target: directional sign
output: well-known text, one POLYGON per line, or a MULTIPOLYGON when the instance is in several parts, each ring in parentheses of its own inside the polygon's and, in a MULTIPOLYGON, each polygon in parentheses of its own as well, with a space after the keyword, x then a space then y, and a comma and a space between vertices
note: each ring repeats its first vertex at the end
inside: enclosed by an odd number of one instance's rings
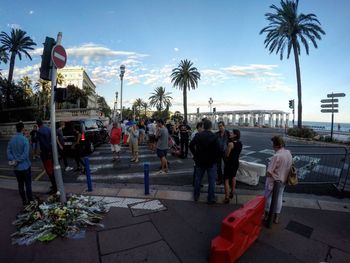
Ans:
POLYGON ((337 103, 338 101, 338 99, 325 99, 321 100, 321 103, 337 103))
POLYGON ((55 45, 52 50, 52 55, 51 53, 52 59, 52 60, 55 66, 59 69, 63 68, 65 66, 67 58, 67 55, 65 49, 60 45, 55 45))
POLYGON ((321 108, 338 108, 338 104, 321 104, 321 108))
POLYGON ((324 113, 338 113, 338 109, 321 109, 321 112, 324 113))
POLYGON ((345 97, 345 93, 334 93, 330 94, 327 94, 328 99, 329 98, 331 98, 334 97, 332 98, 337 97, 345 97))

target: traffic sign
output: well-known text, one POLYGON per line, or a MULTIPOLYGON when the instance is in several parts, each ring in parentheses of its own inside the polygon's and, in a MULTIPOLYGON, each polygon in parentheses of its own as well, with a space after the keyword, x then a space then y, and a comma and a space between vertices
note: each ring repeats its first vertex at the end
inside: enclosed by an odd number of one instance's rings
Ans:
POLYGON ((67 55, 65 49, 60 45, 55 45, 52 50, 52 55, 51 53, 52 60, 55 66, 59 69, 63 68, 65 66, 67 58, 67 55))
POLYGON ((338 108, 338 104, 321 104, 321 108, 338 108))
POLYGON ((321 109, 321 112, 324 113, 338 113, 338 109, 321 109))
POLYGON ((327 94, 328 99, 329 98, 340 97, 345 97, 345 93, 330 93, 332 94, 327 94))
POLYGON ((321 103, 334 103, 338 102, 338 99, 325 99, 321 100, 321 103))

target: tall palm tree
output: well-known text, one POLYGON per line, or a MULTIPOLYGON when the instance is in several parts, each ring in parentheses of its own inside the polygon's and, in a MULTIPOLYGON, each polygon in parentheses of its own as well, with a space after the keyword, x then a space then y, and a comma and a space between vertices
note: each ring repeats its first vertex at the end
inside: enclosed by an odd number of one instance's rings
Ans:
POLYGON ((35 84, 35 88, 38 92, 37 91, 38 97, 38 103, 39 111, 43 110, 43 119, 45 119, 47 114, 47 110, 50 102, 51 88, 51 82, 46 80, 39 79, 39 81, 35 84))
POLYGON ((20 29, 12 29, 11 33, 9 36, 6 32, 2 31, 0 34, 0 41, 2 45, 1 48, 7 51, 11 54, 10 57, 10 64, 8 78, 8 82, 11 83, 12 81, 16 55, 18 55, 18 56, 21 61, 22 57, 22 53, 24 53, 31 61, 32 59, 28 51, 29 50, 33 50, 36 44, 30 37, 26 35, 26 32, 20 29))
POLYGON ((196 89, 198 86, 198 80, 200 80, 200 74, 197 69, 196 67, 193 67, 193 63, 189 60, 185 59, 186 60, 181 60, 181 61, 177 68, 172 69, 171 79, 172 77, 171 82, 172 82, 174 87, 178 87, 179 89, 183 91, 183 98, 184 116, 184 120, 187 124, 187 88, 190 92, 191 89, 196 89))
MULTIPOLYGON (((18 55, 19 59, 22 60, 22 52, 31 60, 33 60, 27 50, 33 50, 36 44, 30 37, 26 35, 26 32, 20 29, 12 29, 10 36, 6 32, 2 31, 0 34, 1 49, 10 52, 10 61, 8 79, 8 83, 11 84, 12 82, 16 56, 18 55)), ((9 87, 6 93, 6 97, 7 103, 9 103, 10 93, 9 87)))
POLYGON ((292 47, 293 49, 295 62, 297 82, 298 106, 298 128, 302 128, 302 91, 299 58, 301 47, 301 42, 304 47, 308 56, 309 52, 309 43, 312 43, 315 48, 318 48, 316 40, 321 40, 321 34, 325 34, 317 17, 315 14, 306 14, 298 13, 298 0, 281 0, 280 7, 273 5, 269 6, 275 12, 271 13, 266 13, 265 16, 269 23, 269 25, 263 28, 260 32, 260 34, 265 33, 267 34, 264 42, 265 48, 269 47, 270 53, 275 52, 280 54, 280 58, 282 61, 284 52, 287 51, 287 59, 289 58, 292 47))
POLYGON ((8 61, 8 54, 6 52, 3 48, 0 48, 0 64, 3 63, 5 63, 5 65, 8 61))
POLYGON ((172 105, 171 101, 173 98, 169 95, 172 93, 168 92, 165 92, 165 88, 160 86, 159 88, 158 86, 149 98, 149 100, 150 106, 155 107, 158 111, 162 111, 164 106, 164 108, 168 108, 172 105))
POLYGON ((147 111, 149 108, 149 104, 147 102, 143 102, 142 107, 143 108, 145 117, 147 116, 147 111))

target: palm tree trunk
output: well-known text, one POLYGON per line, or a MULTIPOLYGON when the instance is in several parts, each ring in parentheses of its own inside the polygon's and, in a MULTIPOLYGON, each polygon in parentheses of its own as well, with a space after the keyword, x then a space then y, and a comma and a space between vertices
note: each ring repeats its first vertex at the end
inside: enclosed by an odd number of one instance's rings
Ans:
POLYGON ((10 104, 10 90, 13 77, 13 74, 15 62, 15 58, 16 54, 17 53, 13 52, 11 54, 9 70, 8 79, 8 83, 6 91, 6 103, 8 107, 10 104))
POLYGON ((186 84, 183 88, 183 99, 184 115, 184 120, 187 125, 187 89, 186 84))
POLYGON ((299 54, 298 56, 296 41, 292 39, 293 47, 295 62, 296 69, 297 87, 298 105, 298 128, 302 128, 302 101, 301 82, 300 66, 299 61, 299 54))

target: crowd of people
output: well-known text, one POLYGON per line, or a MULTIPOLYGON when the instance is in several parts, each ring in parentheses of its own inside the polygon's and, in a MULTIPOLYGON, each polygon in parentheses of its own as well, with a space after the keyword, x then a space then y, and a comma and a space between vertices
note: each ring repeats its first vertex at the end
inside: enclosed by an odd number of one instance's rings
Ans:
MULTIPOLYGON (((224 186, 225 196, 223 202, 227 204, 233 198, 236 185, 236 176, 239 166, 239 160, 243 145, 240 139, 242 135, 238 129, 227 131, 224 122, 218 122, 218 132, 212 132, 212 123, 208 118, 197 123, 194 132, 186 122, 171 123, 160 120, 148 120, 113 122, 108 128, 113 162, 120 161, 121 144, 129 144, 131 155, 130 162, 139 163, 139 145, 145 144, 159 157, 160 165, 159 174, 167 174, 169 170, 167 156, 169 148, 175 156, 188 159, 190 150, 194 163, 193 179, 194 193, 194 200, 198 201, 200 194, 202 177, 207 173, 208 179, 208 189, 207 204, 216 203, 215 190, 215 184, 224 186)), ((51 141, 51 130, 43 124, 42 120, 38 120, 27 140, 23 122, 16 123, 16 133, 8 143, 7 153, 9 165, 13 166, 18 183, 19 192, 24 206, 33 199, 31 187, 31 168, 30 151, 34 161, 39 155, 51 184, 49 194, 55 193, 57 189, 53 166, 53 157, 51 141)), ((272 138, 273 147, 276 152, 267 168, 265 194, 267 199, 266 212, 269 209, 273 187, 279 187, 279 194, 275 211, 275 222, 278 222, 282 204, 282 196, 292 162, 292 157, 290 152, 284 148, 284 143, 281 137, 276 136, 272 138)), ((80 127, 76 126, 74 130, 75 139, 72 147, 76 164, 76 171, 86 172, 81 155, 81 134, 80 127)), ((60 122, 56 132, 57 149, 65 171, 74 170, 68 164, 64 148, 64 138, 63 134, 64 122, 60 122)))

